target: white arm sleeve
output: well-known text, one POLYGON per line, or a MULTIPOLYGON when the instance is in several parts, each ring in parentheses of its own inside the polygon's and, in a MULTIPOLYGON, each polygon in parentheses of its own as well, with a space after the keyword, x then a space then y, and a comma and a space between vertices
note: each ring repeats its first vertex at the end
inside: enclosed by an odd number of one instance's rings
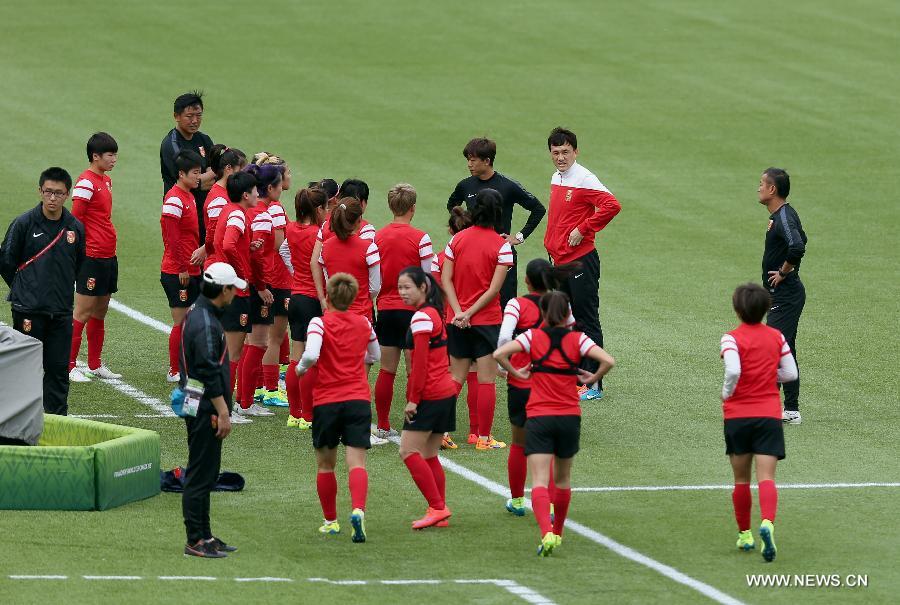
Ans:
POLYGON ((793 355, 790 350, 789 346, 782 335, 782 343, 781 356, 777 373, 777 381, 780 383, 792 382, 798 379, 799 375, 798 369, 793 355))
POLYGON ((283 262, 286 266, 289 272, 293 275, 294 272, 291 260, 291 256, 290 249, 287 239, 285 239, 279 249, 279 253, 283 262))
POLYGON ((324 333, 324 327, 321 318, 313 318, 310 322, 308 328, 306 347, 298 365, 304 369, 308 369, 315 364, 320 356, 324 333))
POLYGON ((722 390, 722 400, 728 399, 733 394, 741 374, 741 364, 736 342, 732 336, 725 334, 721 340, 721 354, 724 364, 724 378, 722 390))
POLYGON ((380 360, 381 356, 381 350, 374 331, 370 325, 370 335, 365 358, 365 364, 372 364, 380 360))
POLYGON ((503 312, 503 319, 501 324, 497 346, 499 347, 512 340, 514 331, 519 319, 520 313, 518 302, 516 299, 511 299, 507 304, 503 312))
POLYGON ((376 264, 376 265, 369 266, 368 270, 369 280, 369 294, 374 298, 379 294, 382 285, 381 280, 380 265, 376 264))

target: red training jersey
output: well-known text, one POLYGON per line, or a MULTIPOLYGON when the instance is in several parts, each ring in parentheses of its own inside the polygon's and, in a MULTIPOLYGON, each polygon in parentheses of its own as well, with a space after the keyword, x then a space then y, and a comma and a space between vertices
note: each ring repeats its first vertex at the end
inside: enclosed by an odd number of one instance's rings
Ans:
POLYGON ((314 298, 318 297, 313 280, 310 262, 316 240, 316 236, 319 226, 314 224, 305 225, 297 222, 290 222, 286 228, 286 237, 290 251, 292 264, 294 271, 292 278, 291 294, 300 294, 314 298))
POLYGON ((413 339, 413 348, 411 358, 411 367, 409 379, 408 401, 418 404, 422 401, 446 399, 456 394, 456 384, 449 371, 449 361, 445 325, 437 309, 431 306, 420 306, 412 316, 410 328, 413 339))
POLYGON ((273 259, 272 254, 274 247, 272 220, 267 211, 267 204, 261 200, 252 208, 248 209, 248 215, 251 225, 251 243, 259 240, 263 244, 255 249, 251 249, 251 282, 257 291, 265 290, 269 285, 274 285, 270 280, 272 270, 271 266, 273 259))
POLYGON ((199 231, 197 210, 193 195, 190 191, 183 190, 176 184, 165 194, 160 221, 164 250, 161 266, 161 272, 171 274, 177 274, 185 272, 192 276, 198 276, 200 272, 200 266, 190 264, 191 255, 199 246, 199 231))
MULTIPOLYGON (((515 331, 522 333, 527 330, 538 328, 542 322, 540 310, 535 301, 526 296, 511 299, 504 310, 504 321, 507 316, 515 318, 515 331)), ((510 361, 514 368, 527 367, 530 363, 530 357, 525 351, 511 356, 510 361)), ((519 388, 527 389, 531 387, 531 381, 518 379, 510 374, 507 378, 508 384, 519 388)))
POLYGON ((79 177, 72 191, 72 214, 83 223, 85 232, 86 256, 93 258, 110 258, 116 255, 117 234, 111 220, 112 204, 111 179, 105 174, 101 176, 90 170, 86 170, 79 177))
POLYGON ((380 281, 379 268, 380 260, 379 249, 375 242, 362 239, 359 235, 353 234, 345 240, 341 240, 337 237, 328 238, 323 245, 319 261, 322 266, 327 282, 328 276, 338 273, 347 273, 353 276, 358 282, 359 290, 356 298, 347 311, 361 315, 373 322, 374 316, 372 298, 370 291, 371 280, 369 271, 374 271, 380 281))
MULTIPOLYGON (((533 329, 525 332, 515 339, 520 344, 532 363, 531 390, 526 407, 527 418, 542 416, 581 415, 577 385, 578 379, 576 375, 535 371, 534 362, 545 356, 550 350, 551 338, 543 329, 533 329)), ((577 365, 596 344, 585 334, 575 331, 569 331, 562 339, 560 349, 571 362, 577 365)), ((559 350, 554 350, 543 364, 549 367, 559 369, 568 369, 572 367, 561 354, 559 350)))
POLYGON ((439 287, 443 290, 443 287, 441 279, 441 273, 446 256, 443 250, 439 254, 433 255, 431 265, 431 271, 432 275, 439 287))
POLYGON ((207 254, 207 260, 204 269, 214 262, 213 258, 215 251, 216 227, 223 208, 229 203, 229 200, 226 189, 217 183, 215 183, 208 192, 204 205, 204 211, 206 235, 204 242, 207 254))
POLYGON ((405 223, 391 223, 376 232, 374 240, 379 249, 381 260, 381 280, 382 286, 377 301, 377 309, 382 310, 415 310, 413 306, 404 304, 398 292, 397 283, 401 271, 410 266, 422 266, 426 271, 430 270, 433 254, 431 238, 428 234, 405 223))
POLYGON ((267 211, 272 220, 273 234, 273 248, 271 264, 271 272, 272 281, 270 282, 273 287, 286 290, 291 289, 293 281, 292 275, 280 253, 277 234, 281 234, 282 242, 286 237, 286 228, 289 223, 284 209, 279 200, 270 200, 267 207, 267 211))
POLYGON ((308 330, 308 338, 316 334, 321 338, 321 347, 317 363, 318 370, 317 379, 313 389, 313 406, 357 400, 370 401, 370 391, 364 363, 368 346, 376 337, 369 321, 356 313, 327 311, 323 316, 311 319, 308 330))
POLYGON ((781 403, 777 381, 777 372, 782 357, 792 354, 780 330, 761 324, 748 324, 744 323, 723 338, 721 356, 730 348, 736 348, 740 358, 741 370, 737 384, 731 397, 723 401, 723 413, 725 419, 756 417, 781 419, 782 415, 781 403), (727 336, 732 336, 732 341, 727 340, 727 336))
MULTIPOLYGON (((497 266, 509 267, 513 265, 513 257, 510 244, 492 229, 486 227, 472 226, 454 235, 449 241, 445 250, 446 258, 454 262, 453 284, 461 309, 466 312, 488 289, 497 266)), ((493 299, 470 319, 471 325, 497 325, 501 323, 500 292, 493 299)), ((451 321, 455 314, 448 304, 446 311, 447 321, 451 321)))
MULTIPOLYGON (((357 234, 364 240, 374 240, 376 233, 375 227, 364 219, 361 217, 359 230, 357 234)), ((331 229, 327 218, 321 226, 318 232, 317 237, 318 241, 323 243, 335 235, 331 229)))
MULTIPOLYGON (((250 237, 249 220, 247 212, 242 206, 230 202, 222 208, 219 216, 221 220, 217 226, 214 244, 214 254, 211 262, 226 262, 234 268, 237 275, 249 283, 251 279, 250 250, 250 237)), ((249 296, 249 288, 235 292, 239 296, 249 296)))

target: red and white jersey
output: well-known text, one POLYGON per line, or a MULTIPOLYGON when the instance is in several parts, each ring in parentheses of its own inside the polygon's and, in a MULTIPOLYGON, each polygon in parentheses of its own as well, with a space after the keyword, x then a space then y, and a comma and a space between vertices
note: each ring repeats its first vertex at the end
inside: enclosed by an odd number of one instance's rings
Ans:
POLYGON ((99 175, 90 170, 86 170, 79 177, 72 190, 72 214, 83 223, 85 232, 86 256, 93 258, 110 258, 116 255, 117 234, 111 220, 112 204, 111 179, 106 175, 99 175))
MULTIPOLYGON (((577 375, 536 371, 535 361, 544 357, 551 349, 551 337, 542 329, 530 329, 514 339, 520 344, 532 363, 531 389, 526 408, 527 417, 559 415, 581 415, 577 384, 578 380, 577 375)), ((543 365, 549 368, 567 370, 577 366, 592 348, 597 346, 587 335, 576 331, 569 331, 562 339, 560 348, 566 357, 557 350, 552 351, 543 365)))
MULTIPOLYGON (((221 210, 215 236, 213 262, 226 262, 234 268, 238 276, 249 283, 252 275, 250 260, 250 233, 248 213, 242 206, 229 202, 221 210)), ((249 289, 236 291, 238 296, 249 296, 249 289)))
POLYGON ((314 224, 305 225, 297 222, 292 222, 287 225, 286 232, 286 237, 290 251, 291 264, 294 270, 292 278, 291 294, 300 294, 314 298, 318 296, 314 285, 310 263, 319 226, 314 224))
POLYGON ((721 340, 721 356, 725 357, 729 351, 736 351, 739 357, 739 378, 731 396, 723 400, 724 419, 756 417, 781 419, 782 415, 781 401, 778 386, 778 370, 786 356, 793 365, 790 348, 781 332, 774 328, 761 324, 750 324, 742 323, 739 327, 723 336, 721 340))
POLYGON ((439 287, 443 288, 441 277, 441 273, 446 256, 444 251, 432 256, 431 267, 430 271, 432 275, 439 287))
POLYGON ((251 249, 251 281, 254 287, 258 291, 265 289, 270 285, 275 286, 271 281, 274 248, 273 229, 271 218, 267 211, 267 204, 261 200, 256 205, 248 210, 248 217, 250 221, 250 235, 251 243, 255 241, 261 241, 262 245, 256 249, 251 249))
POLYGON ((391 223, 376 232, 374 240, 380 252, 381 262, 381 280, 382 286, 377 301, 378 310, 414 310, 413 306, 404 304, 398 293, 397 282, 401 271, 410 266, 420 266, 426 271, 430 271, 433 253, 430 235, 405 223, 391 223))
POLYGON ((301 365, 307 366, 306 359, 314 358, 318 369, 317 379, 313 389, 313 406, 342 402, 359 400, 370 401, 370 392, 365 365, 367 355, 378 348, 377 339, 370 323, 367 319, 355 313, 328 311, 323 316, 312 319, 309 324, 307 335, 307 345, 301 365))
POLYGON ((456 385, 449 371, 449 360, 447 348, 447 337, 444 323, 437 310, 430 306, 420 306, 412 316, 410 327, 413 339, 413 348, 411 356, 411 367, 409 380, 408 401, 418 404, 422 401, 438 400, 453 396, 456 392, 456 385))
POLYGON ((197 210, 193 195, 190 191, 183 190, 176 184, 165 194, 162 208, 160 221, 164 250, 161 266, 161 273, 176 274, 186 272, 193 276, 200 275, 200 266, 190 264, 191 255, 199 246, 199 231, 197 210))
MULTIPOLYGON (((512 340, 514 336, 520 334, 529 329, 539 328, 543 322, 538 303, 540 298, 540 294, 530 294, 509 300, 504 310, 498 343, 498 347, 512 340)), ((522 351, 511 356, 510 361, 514 368, 527 367, 530 363, 530 357, 522 351)), ((520 388, 530 388, 530 380, 523 381, 509 374, 507 380, 510 385, 520 388)), ((570 307, 569 314, 566 324, 566 328, 572 328, 576 323, 570 307)))
POLYGON ((579 258, 592 251, 595 246, 595 234, 606 226, 621 210, 621 206, 616 199, 594 174, 576 162, 564 173, 556 172, 552 175, 548 218, 544 241, 544 245, 553 260, 554 264, 563 264, 579 258), (579 245, 573 247, 568 244, 569 235, 576 227, 584 238, 579 245))
MULTIPOLYGON (((466 311, 488 290, 497 266, 509 267, 513 265, 513 257, 510 244, 492 229, 478 226, 472 226, 454 235, 447 244, 445 251, 446 258, 454 262, 453 277, 453 285, 462 310, 466 311)), ((501 321, 500 295, 499 291, 495 298, 471 318, 470 325, 499 325, 501 321)), ((446 311, 447 322, 451 320, 455 314, 448 304, 446 311)))
POLYGON ((348 273, 357 280, 359 287, 357 297, 347 311, 359 314, 374 322, 374 316, 372 298, 380 289, 380 259, 379 248, 375 242, 365 240, 354 234, 344 240, 334 237, 328 238, 323 244, 319 262, 323 269, 326 281, 330 275, 338 273, 348 273))
POLYGON ((271 218, 273 231, 273 246, 271 262, 271 274, 272 280, 270 284, 279 289, 291 289, 293 281, 292 275, 285 262, 279 253, 279 249, 277 245, 278 239, 274 234, 281 233, 282 238, 286 238, 286 228, 289 222, 287 218, 283 207, 278 200, 268 200, 267 212, 271 218))
MULTIPOLYGON (((375 227, 364 219, 360 219, 360 225, 358 233, 359 237, 365 240, 375 240, 376 231, 375 227)), ((318 242, 323 242, 334 236, 334 232, 330 228, 328 219, 326 219, 321 226, 317 235, 318 242)))
POLYGON ((216 183, 210 189, 204 203, 204 216, 206 233, 205 240, 205 244, 207 255, 207 260, 204 268, 213 262, 211 259, 215 253, 215 248, 216 230, 219 218, 224 207, 230 202, 225 188, 216 183))

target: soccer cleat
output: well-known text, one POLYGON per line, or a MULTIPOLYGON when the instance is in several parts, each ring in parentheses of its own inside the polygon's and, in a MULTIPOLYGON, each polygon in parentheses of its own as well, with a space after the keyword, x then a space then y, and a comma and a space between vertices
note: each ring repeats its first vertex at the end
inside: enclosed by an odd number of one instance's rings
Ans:
POLYGON ((378 436, 379 438, 384 439, 388 439, 394 437, 399 437, 399 433, 394 429, 383 429, 377 428, 374 434, 378 436))
POLYGON ((91 375, 97 378, 104 379, 118 379, 122 378, 122 374, 115 373, 110 370, 106 366, 101 364, 98 368, 94 369, 87 368, 84 373, 91 375))
POLYGON ((217 550, 213 545, 202 539, 194 544, 186 544, 184 550, 184 555, 205 558, 223 558, 228 557, 226 553, 217 550))
POLYGON ((777 550, 774 540, 774 524, 769 520, 763 520, 760 526, 759 533, 764 545, 762 552, 762 556, 766 562, 770 562, 774 560, 776 556, 777 550))
POLYGON ((289 366, 284 364, 280 364, 279 376, 279 380, 285 380, 286 373, 288 369, 289 366))
POLYGON ((799 411, 784 410, 782 418, 784 424, 788 424, 797 425, 801 424, 802 419, 799 411))
POLYGON ((478 436, 475 434, 473 434, 469 433, 467 439, 467 444, 474 445, 476 444, 478 440, 478 436))
POLYGON ((254 403, 263 403, 264 400, 268 392, 265 388, 261 387, 254 390, 254 403))
POLYGON ((77 368, 72 368, 69 372, 69 381, 73 383, 84 383, 91 382, 91 378, 85 375, 82 371, 77 368))
POLYGON ((350 517, 350 521, 353 531, 351 538, 352 542, 357 543, 363 543, 366 541, 365 518, 365 514, 363 510, 356 507, 351 513, 350 517))
POLYGON ((254 403, 246 409, 240 408, 241 407, 236 408, 237 412, 244 416, 260 417, 258 416, 275 416, 274 412, 271 411, 261 406, 256 403, 254 403))
POLYGON ((424 516, 412 523, 412 528, 415 530, 419 530, 433 526, 449 518, 452 514, 449 508, 445 507, 444 509, 435 509, 428 507, 424 516))
POLYGON ((386 439, 381 438, 374 434, 370 434, 370 445, 373 446, 384 445, 391 442, 386 439))
POLYGON ((174 372, 170 369, 167 374, 166 380, 170 383, 176 383, 180 381, 180 372, 174 372))
POLYGON ((225 543, 220 539, 214 536, 205 542, 210 545, 214 547, 217 551, 222 552, 235 552, 238 550, 237 547, 229 545, 225 543))
POLYGON ((312 423, 307 421, 301 417, 302 418, 296 418, 289 414, 289 417, 287 421, 287 426, 293 428, 297 428, 302 430, 306 430, 311 429, 312 423))
POLYGON ((251 419, 240 414, 237 410, 241 408, 235 407, 230 415, 230 419, 232 424, 245 424, 252 423, 251 419))
POLYGON ((335 520, 333 521, 323 520, 323 523, 319 530, 320 533, 328 535, 334 535, 340 533, 340 528, 339 523, 335 520))
POLYGON ((550 518, 551 524, 555 522, 555 506, 551 501, 550 508, 550 518))
POLYGON ((603 391, 598 389, 590 388, 586 388, 579 396, 580 401, 584 401, 599 400, 603 398, 603 391))
POLYGON ((506 510, 511 513, 517 516, 521 517, 525 515, 526 511, 524 504, 524 497, 519 497, 517 498, 511 498, 506 501, 506 510))
POLYGON ((450 526, 449 519, 445 519, 435 524, 434 527, 443 528, 448 527, 450 526))
POLYGON ((484 438, 478 437, 475 448, 477 450, 484 450, 501 449, 506 447, 506 444, 504 442, 498 441, 492 436, 488 436, 490 437, 484 438))
POLYGON ((738 550, 747 551, 753 550, 755 548, 755 544, 753 536, 751 530, 739 531, 737 542, 736 545, 738 550))
POLYGON ((267 406, 282 407, 288 407, 288 401, 285 393, 282 391, 275 390, 277 391, 267 391, 262 403, 267 406))
POLYGON ((543 537, 540 545, 536 553, 540 556, 546 557, 550 555, 556 547, 561 544, 561 537, 548 531, 543 537))
POLYGON ((453 450, 458 449, 458 445, 454 442, 449 434, 445 433, 442 438, 442 442, 440 448, 440 449, 444 450, 449 449, 453 450))

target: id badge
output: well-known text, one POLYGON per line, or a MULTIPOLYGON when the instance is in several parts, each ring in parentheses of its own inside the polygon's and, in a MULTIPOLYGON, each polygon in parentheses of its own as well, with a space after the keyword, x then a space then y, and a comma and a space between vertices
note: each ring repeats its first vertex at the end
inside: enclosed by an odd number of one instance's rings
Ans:
POLYGON ((188 379, 185 389, 185 397, 183 407, 183 413, 187 416, 196 417, 198 412, 199 406, 204 393, 203 385, 199 381, 192 379, 188 379))

